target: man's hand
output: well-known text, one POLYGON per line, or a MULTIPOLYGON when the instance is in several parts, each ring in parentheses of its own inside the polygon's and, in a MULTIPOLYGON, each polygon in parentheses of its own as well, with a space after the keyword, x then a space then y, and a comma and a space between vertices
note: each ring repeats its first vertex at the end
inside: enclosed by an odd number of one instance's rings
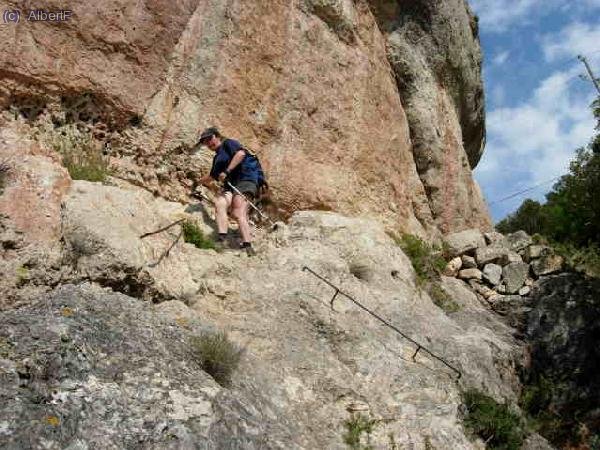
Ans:
POLYGON ((224 183, 225 179, 227 178, 227 174, 224 172, 223 172, 219 174, 218 179, 219 182, 224 183))

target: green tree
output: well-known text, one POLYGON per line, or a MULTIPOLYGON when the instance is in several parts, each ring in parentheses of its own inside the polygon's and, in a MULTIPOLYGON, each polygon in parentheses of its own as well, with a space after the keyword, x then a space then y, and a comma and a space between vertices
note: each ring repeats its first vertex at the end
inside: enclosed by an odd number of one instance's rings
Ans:
POLYGON ((496 227, 500 232, 507 233, 519 230, 523 230, 530 234, 538 233, 542 234, 546 226, 547 219, 545 213, 544 208, 545 207, 538 202, 531 199, 526 199, 521 205, 516 212, 508 216, 497 224, 496 227))
POLYGON ((547 196, 547 202, 544 206, 548 214, 549 219, 548 228, 545 233, 549 238, 561 242, 570 242, 576 245, 583 246, 600 242, 600 153, 594 153, 591 146, 585 149, 578 149, 575 158, 571 163, 569 173, 565 175, 554 185, 553 189, 547 196))

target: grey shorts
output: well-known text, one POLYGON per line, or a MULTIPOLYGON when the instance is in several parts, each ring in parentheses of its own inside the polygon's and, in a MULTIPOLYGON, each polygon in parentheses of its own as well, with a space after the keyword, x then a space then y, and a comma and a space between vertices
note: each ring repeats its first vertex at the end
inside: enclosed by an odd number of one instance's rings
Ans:
MULTIPOLYGON (((251 198, 255 198, 257 194, 258 189, 257 184, 251 181, 240 181, 233 184, 240 192, 246 196, 251 198)), ((230 187, 225 185, 225 192, 231 192, 236 195, 236 192, 230 187)))

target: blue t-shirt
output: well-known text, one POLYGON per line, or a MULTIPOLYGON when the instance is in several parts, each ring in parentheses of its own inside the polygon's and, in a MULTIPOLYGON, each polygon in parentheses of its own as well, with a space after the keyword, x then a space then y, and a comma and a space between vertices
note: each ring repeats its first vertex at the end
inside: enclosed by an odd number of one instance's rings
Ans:
MULTIPOLYGON (((213 179, 217 180, 219 175, 227 168, 233 157, 239 150, 243 150, 242 146, 238 141, 231 139, 225 139, 219 148, 218 148, 214 157, 210 174, 213 179)), ((244 158, 241 163, 237 165, 227 178, 228 181, 234 184, 240 181, 251 181, 258 183, 259 176, 257 171, 251 161, 252 157, 246 153, 244 158)))

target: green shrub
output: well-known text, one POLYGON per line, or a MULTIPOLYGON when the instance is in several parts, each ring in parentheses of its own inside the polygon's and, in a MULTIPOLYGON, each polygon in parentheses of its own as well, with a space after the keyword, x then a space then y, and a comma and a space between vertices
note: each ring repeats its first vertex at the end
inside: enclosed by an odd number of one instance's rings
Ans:
POLYGON ((436 306, 440 307, 443 310, 448 313, 456 312, 460 310, 460 306, 452 298, 452 297, 445 292, 439 283, 435 282, 429 282, 426 286, 426 290, 436 306))
POLYGON ((205 237, 202 231, 197 224, 192 221, 188 220, 182 223, 184 241, 194 245, 198 248, 203 249, 214 249, 215 245, 214 241, 209 238, 205 237))
POLYGON ((427 281, 438 279, 446 265, 446 261, 442 255, 442 249, 430 245, 418 237, 410 234, 404 234, 399 238, 393 236, 395 240, 409 258, 417 275, 417 281, 420 285, 427 281))
POLYGON ((226 333, 220 332, 216 333, 206 333, 192 338, 192 351, 194 356, 199 363, 203 370, 213 377, 217 383, 223 386, 229 386, 231 382, 231 376, 239 364, 243 350, 239 348, 227 338, 226 333))
POLYGON ((549 245, 549 242, 547 238, 538 233, 536 233, 531 236, 532 238, 533 243, 537 245, 549 245))
POLYGON ((529 382, 523 390, 520 399, 520 406, 527 414, 529 427, 535 431, 542 435, 552 443, 561 445, 570 442, 572 443, 580 441, 581 437, 578 432, 576 420, 574 421, 572 416, 562 418, 556 411, 556 405, 553 404, 554 399, 566 398, 567 385, 539 375, 536 380, 529 382))
POLYGON ((372 448, 369 444, 371 434, 376 423, 377 420, 369 419, 361 414, 356 414, 344 422, 346 428, 346 432, 343 436, 343 441, 351 450, 369 450, 372 448), (367 445, 362 445, 361 440, 362 433, 367 433, 367 445))
POLYGON ((63 157, 63 164, 67 169, 70 175, 73 180, 84 180, 94 182, 104 182, 108 175, 107 164, 100 158, 96 158, 91 155, 86 154, 76 155, 71 154, 63 157))
POLYGON ((19 266, 16 270, 16 284, 19 288, 20 287, 26 284, 30 279, 30 273, 28 268, 24 266, 19 266))
POLYGON ((430 245, 418 237, 410 234, 404 234, 399 238, 391 233, 390 235, 409 258, 417 276, 417 286, 424 287, 435 304, 447 312, 457 312, 461 307, 444 291, 439 283, 440 277, 447 264, 446 258, 443 256, 448 253, 446 248, 441 248, 430 245))
POLYGON ((474 390, 470 390, 463 393, 463 399, 467 412, 464 422, 465 426, 468 430, 482 438, 486 443, 487 447, 492 449, 515 450, 521 449, 520 448, 525 436, 524 425, 520 417, 509 409, 507 405, 497 403, 493 398, 489 397, 478 391, 474 390))
POLYGON ((537 415, 548 407, 552 400, 554 390, 554 386, 552 382, 544 377, 542 375, 535 384, 531 384, 526 386, 521 393, 520 404, 523 410, 533 416, 537 415))
POLYGON ((600 247, 596 244, 592 244, 586 247, 577 247, 570 243, 553 243, 552 246, 558 254, 564 257, 566 266, 574 270, 586 273, 589 276, 600 277, 600 247))

